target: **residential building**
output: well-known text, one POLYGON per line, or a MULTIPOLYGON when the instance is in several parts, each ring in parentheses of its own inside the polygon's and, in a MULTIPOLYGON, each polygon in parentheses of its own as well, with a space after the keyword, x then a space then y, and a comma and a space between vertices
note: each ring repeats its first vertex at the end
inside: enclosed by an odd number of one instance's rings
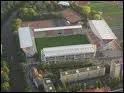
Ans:
POLYGON ((44 88, 45 92, 56 92, 56 90, 52 82, 49 78, 44 78, 43 83, 44 88))
POLYGON ((43 74, 39 74, 36 68, 34 67, 32 67, 30 73, 30 77, 33 81, 36 87, 39 88, 39 85, 40 87, 43 83, 43 74))
POLYGON ((106 50, 106 46, 111 46, 109 45, 108 45, 111 41, 116 40, 117 40, 117 38, 114 33, 113 33, 111 29, 105 21, 106 20, 89 20, 88 23, 89 27, 87 31, 87 32, 89 36, 88 37, 89 39, 92 43, 96 44, 97 48, 100 50, 106 50))
POLYGON ((103 66, 90 66, 92 67, 87 67, 83 68, 70 70, 66 71, 60 72, 60 79, 62 82, 63 83, 70 82, 74 81, 87 79, 94 78, 100 76, 104 76, 105 74, 105 67, 103 66))
POLYGON ((113 60, 111 61, 110 72, 110 76, 113 78, 120 78, 120 75, 121 65, 119 61, 120 60, 113 60))
POLYGON ((53 62, 57 63, 58 62, 62 62, 67 61, 65 62, 72 61, 80 61, 85 59, 86 58, 91 58, 95 57, 96 51, 96 45, 92 44, 83 44, 81 45, 77 45, 61 46, 57 47, 43 48, 43 50, 41 50, 41 60, 46 62, 49 63, 53 62))
POLYGON ((35 42, 32 31, 29 27, 21 27, 20 29, 19 27, 18 36, 19 34, 20 48, 22 48, 22 49, 26 55, 28 57, 32 57, 37 51, 36 47, 35 42))

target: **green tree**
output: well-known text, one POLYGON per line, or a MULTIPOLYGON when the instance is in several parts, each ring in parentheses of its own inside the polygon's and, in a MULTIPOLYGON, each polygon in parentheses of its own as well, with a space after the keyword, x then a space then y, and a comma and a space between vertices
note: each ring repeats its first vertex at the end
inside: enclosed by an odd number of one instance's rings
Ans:
POLYGON ((1 84, 1 86, 2 90, 7 91, 9 91, 10 87, 10 86, 9 82, 5 82, 1 84))
POLYGON ((9 68, 7 66, 3 66, 2 69, 2 71, 7 73, 8 75, 9 71, 9 68))
POLYGON ((91 11, 91 8, 88 6, 82 6, 82 11, 84 15, 88 16, 91 11))
POLYGON ((98 14, 95 14, 94 17, 95 20, 100 20, 101 18, 102 17, 98 14))
POLYGON ((2 72, 1 75, 2 82, 7 81, 9 81, 9 78, 7 73, 6 72, 2 72))
POLYGON ((22 20, 18 18, 14 20, 13 29, 14 31, 18 31, 19 27, 21 26, 22 20))

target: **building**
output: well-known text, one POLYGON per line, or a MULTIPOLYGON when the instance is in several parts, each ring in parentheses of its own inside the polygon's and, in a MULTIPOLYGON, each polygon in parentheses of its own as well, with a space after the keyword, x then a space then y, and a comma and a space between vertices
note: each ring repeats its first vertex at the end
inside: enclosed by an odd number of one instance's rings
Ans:
POLYGON ((83 44, 81 45, 77 45, 61 46, 57 47, 43 48, 43 50, 41 50, 41 60, 46 62, 49 63, 53 62, 58 63, 56 62, 61 62, 68 61, 66 62, 71 61, 78 61, 82 60, 86 58, 91 58, 95 56, 96 52, 96 45, 92 44, 83 44))
POLYGON ((112 60, 110 68, 110 76, 113 78, 120 78, 121 65, 119 61, 120 60, 112 60))
POLYGON ((92 66, 90 67, 89 67, 85 68, 87 67, 83 68, 70 70, 62 72, 60 72, 60 79, 62 82, 63 83, 70 82, 74 81, 87 79, 94 78, 100 76, 104 76, 105 74, 105 67, 103 66, 92 66))
POLYGON ((85 32, 83 31, 82 30, 82 26, 80 25, 77 25, 73 26, 68 26, 56 27, 42 28, 34 29, 35 38, 36 37, 40 37, 38 38, 43 37, 50 37, 63 36, 74 35, 78 34, 82 34, 85 32))
POLYGON ((116 40, 117 40, 117 38, 114 33, 113 33, 111 29, 105 21, 106 20, 90 20, 88 21, 89 29, 87 31, 89 40, 93 43, 96 44, 97 48, 100 50, 106 50, 106 45, 107 47, 111 45, 108 45, 111 41, 116 40))
POLYGON ((64 18, 71 24, 76 24, 81 21, 81 19, 80 15, 75 12, 74 11, 70 9, 67 9, 61 12, 64 18))
POLYGON ((44 88, 45 92, 56 92, 56 90, 52 82, 49 78, 44 78, 43 83, 44 88))
POLYGON ((20 48, 22 48, 22 49, 26 55, 28 57, 32 57, 37 51, 34 38, 33 35, 33 34, 32 30, 28 27, 23 27, 19 28, 19 31, 18 32, 20 44, 20 48))
POLYGON ((67 20, 62 18, 63 19, 48 20, 37 21, 29 22, 25 22, 22 24, 22 28, 24 26, 28 26, 32 29, 34 37, 36 38, 49 37, 64 36, 73 35, 80 34, 84 34, 85 30, 84 28, 83 30, 81 25, 70 25, 67 20))
POLYGON ((30 73, 30 77, 34 83, 37 88, 39 88, 39 86, 42 86, 43 82, 43 74, 39 74, 39 73, 35 67, 32 67, 30 73))
POLYGON ((59 1, 58 4, 64 6, 68 6, 66 7, 70 6, 69 2, 67 1, 59 1))

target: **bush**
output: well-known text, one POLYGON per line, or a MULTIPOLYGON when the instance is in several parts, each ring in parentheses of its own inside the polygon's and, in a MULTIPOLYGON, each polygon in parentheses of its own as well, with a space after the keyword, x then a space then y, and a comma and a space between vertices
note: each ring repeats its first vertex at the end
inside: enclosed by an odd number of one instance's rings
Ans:
POLYGON ((98 14, 95 14, 94 16, 94 20, 100 20, 101 18, 102 17, 98 14))
POLYGON ((5 82, 1 84, 1 86, 2 90, 7 91, 10 89, 10 85, 9 82, 5 82))

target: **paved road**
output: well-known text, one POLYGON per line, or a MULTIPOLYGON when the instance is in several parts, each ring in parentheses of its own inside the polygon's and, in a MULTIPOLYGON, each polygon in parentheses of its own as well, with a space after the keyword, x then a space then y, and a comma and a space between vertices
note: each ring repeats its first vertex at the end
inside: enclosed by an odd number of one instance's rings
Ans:
POLYGON ((24 92, 24 86, 25 88, 24 83, 23 73, 17 58, 17 48, 14 37, 13 36, 11 25, 12 25, 12 20, 16 17, 17 11, 14 11, 14 13, 12 13, 12 15, 8 17, 8 19, 4 22, 6 23, 2 24, 1 33, 1 41, 3 45, 4 49, 4 51, 3 51, 6 56, 7 59, 9 64, 10 64, 10 79, 12 86, 11 91, 14 92, 24 92))
POLYGON ((123 92, 123 88, 119 88, 121 89, 112 90, 111 92, 123 92))

